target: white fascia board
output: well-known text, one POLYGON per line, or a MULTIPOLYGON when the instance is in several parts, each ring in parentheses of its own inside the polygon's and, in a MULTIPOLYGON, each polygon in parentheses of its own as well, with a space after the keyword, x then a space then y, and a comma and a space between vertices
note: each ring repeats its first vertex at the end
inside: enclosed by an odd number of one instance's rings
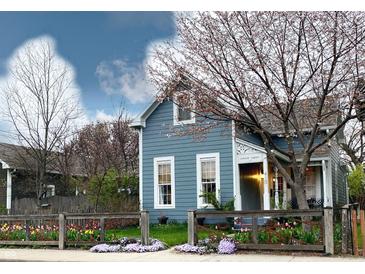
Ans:
POLYGON ((146 127, 146 120, 160 104, 162 102, 159 102, 156 98, 152 103, 148 105, 148 106, 137 118, 132 121, 130 127, 146 127))
POLYGON ((9 169, 10 167, 7 163, 0 159, 0 163, 2 164, 2 169, 9 169))

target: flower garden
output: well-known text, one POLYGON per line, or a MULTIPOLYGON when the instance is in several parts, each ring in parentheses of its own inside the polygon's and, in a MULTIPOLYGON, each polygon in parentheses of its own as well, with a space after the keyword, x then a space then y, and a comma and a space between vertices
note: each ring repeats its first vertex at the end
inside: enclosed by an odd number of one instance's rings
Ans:
MULTIPOLYGON (((78 225, 71 224, 67 226, 67 231, 66 236, 68 241, 97 241, 99 238, 100 232, 97 224, 90 223, 92 224, 86 224, 85 227, 78 225)), ((58 225, 54 224, 46 224, 42 225, 29 225, 29 241, 57 241, 59 236, 59 230, 58 225)), ((0 240, 6 241, 7 240, 18 241, 22 241, 26 240, 26 229, 25 225, 21 224, 11 224, 5 223, 0 225, 0 240)))
MULTIPOLYGON (((157 224, 150 225, 150 233, 151 239, 149 245, 142 245, 139 239, 140 235, 140 230, 139 226, 119 227, 110 226, 106 229, 105 238, 106 243, 97 244, 100 239, 100 229, 98 221, 91 221, 83 225, 71 224, 66 224, 66 238, 69 243, 76 242, 84 242, 95 243, 90 252, 152 252, 167 249, 165 248, 174 246, 174 250, 178 252, 201 254, 215 253, 222 254, 234 254, 241 244, 247 244, 252 243, 252 231, 248 228, 242 228, 239 230, 232 230, 229 226, 209 225, 199 226, 198 233, 199 240, 196 246, 187 244, 187 224, 170 223, 165 225, 157 224)), ((300 219, 292 219, 274 219, 259 228, 257 232, 257 243, 262 244, 294 245, 317 244, 323 244, 320 222, 311 221, 308 229, 304 229, 300 219)), ((57 241, 59 236, 57 224, 47 223, 49 224, 35 225, 28 225, 30 241, 57 241)), ((26 241, 26 228, 24 224, 14 223, 4 223, 0 225, 0 241, 26 241)))

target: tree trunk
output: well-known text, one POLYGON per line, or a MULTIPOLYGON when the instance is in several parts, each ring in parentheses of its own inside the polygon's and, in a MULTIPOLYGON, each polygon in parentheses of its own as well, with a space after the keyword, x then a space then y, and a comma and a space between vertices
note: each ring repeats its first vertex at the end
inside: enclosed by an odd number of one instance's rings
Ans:
POLYGON ((295 184, 294 190, 298 205, 299 209, 309 209, 309 206, 306 197, 306 195, 304 187, 304 182, 300 182, 300 183, 296 181, 295 184))
MULTIPOLYGON (((294 191, 295 193, 299 209, 309 209, 309 206, 306 197, 306 195, 304 187, 305 178, 303 179, 297 179, 297 181, 295 183, 294 191)), ((311 229, 310 220, 311 222, 311 217, 307 216, 304 216, 300 219, 302 219, 302 226, 304 230, 304 231, 309 232, 311 229)))

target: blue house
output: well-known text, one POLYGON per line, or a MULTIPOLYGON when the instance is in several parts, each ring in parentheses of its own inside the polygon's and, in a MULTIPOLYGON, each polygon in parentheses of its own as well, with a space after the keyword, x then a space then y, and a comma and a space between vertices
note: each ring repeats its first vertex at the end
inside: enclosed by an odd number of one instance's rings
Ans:
MULTIPOLYGON (((202 192, 214 192, 219 200, 223 203, 235 197, 235 210, 245 210, 295 207, 295 198, 289 186, 277 170, 269 160, 259 138, 253 134, 245 133, 231 121, 220 122, 209 128, 209 121, 203 120, 180 107, 167 98, 161 102, 156 100, 130 125, 139 131, 139 145, 140 208, 149 211, 151 222, 157 222, 159 216, 167 216, 170 220, 185 221, 187 217, 187 209, 211 208, 205 198, 200 196, 202 192), (180 134, 178 133, 198 125, 205 122, 208 129, 203 138, 197 138, 192 134, 180 134)), ((347 203, 347 197, 346 168, 341 164, 339 147, 334 139, 331 143, 318 149, 312 157, 307 170, 307 180, 305 186, 307 198, 312 206, 335 206, 347 203)), ((279 146, 285 147, 286 143, 280 133, 273 130, 273 137, 279 146)), ((325 134, 335 125, 330 123, 322 126, 320 134, 325 134)), ((282 161, 290 161, 285 155, 275 152, 282 161)))

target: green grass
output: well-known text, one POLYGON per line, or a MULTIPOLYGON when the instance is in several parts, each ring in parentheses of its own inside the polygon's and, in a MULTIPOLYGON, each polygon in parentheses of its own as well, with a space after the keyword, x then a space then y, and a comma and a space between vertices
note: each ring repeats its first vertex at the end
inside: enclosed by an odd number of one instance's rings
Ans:
POLYGON ((361 228, 359 223, 357 226, 358 241, 358 246, 361 250, 362 248, 362 243, 361 228))
MULTIPOLYGON (((187 242, 187 224, 178 224, 156 225, 154 224, 150 226, 150 237, 159 239, 167 244, 167 245, 172 246, 185 243, 187 242)), ((106 234, 106 238, 113 239, 118 239, 122 237, 140 237, 140 229, 137 227, 129 227, 124 229, 108 230, 106 234)), ((202 239, 214 233, 217 234, 217 230, 209 229, 208 228, 203 231, 198 231, 198 238, 202 239)))

